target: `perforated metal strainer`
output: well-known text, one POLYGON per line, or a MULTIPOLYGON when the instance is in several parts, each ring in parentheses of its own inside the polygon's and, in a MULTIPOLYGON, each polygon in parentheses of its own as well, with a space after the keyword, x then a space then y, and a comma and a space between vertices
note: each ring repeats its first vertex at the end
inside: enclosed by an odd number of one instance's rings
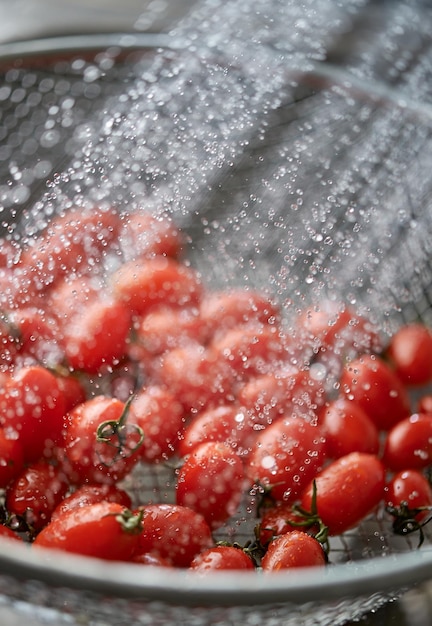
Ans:
MULTIPOLYGON (((420 317, 430 323, 432 224, 430 164, 432 160, 432 119, 425 80, 432 67, 426 40, 427 24, 418 20, 411 55, 418 43, 416 71, 382 81, 383 53, 402 36, 401 26, 387 29, 374 58, 380 60, 367 75, 364 56, 353 51, 343 69, 329 56, 322 65, 318 53, 296 58, 274 38, 257 59, 253 44, 248 58, 238 39, 225 49, 207 33, 199 46, 181 32, 170 37, 129 39, 109 38, 104 45, 88 38, 28 43, 25 52, 4 47, 0 88, 0 203, 4 236, 21 240, 35 235, 57 211, 89 203, 156 212, 168 210, 190 239, 190 262, 199 269, 210 288, 237 284, 257 286, 271 292, 284 307, 288 324, 302 306, 329 296, 354 304, 389 334, 402 323, 420 317)), ((427 527, 424 545, 417 550, 417 536, 395 537, 390 521, 383 511, 331 543, 331 565, 325 570, 289 573, 269 577, 226 573, 199 578, 183 571, 104 563, 63 554, 45 558, 30 549, 5 546, 0 556, 0 588, 3 598, 52 608, 55 623, 122 624, 154 624, 337 625, 355 619, 430 577, 432 569, 432 536, 427 527)), ((127 485, 140 501, 173 499, 174 476, 169 468, 142 468, 127 485)), ((241 541, 249 537, 255 523, 253 496, 246 496, 241 511, 218 534, 241 541)))

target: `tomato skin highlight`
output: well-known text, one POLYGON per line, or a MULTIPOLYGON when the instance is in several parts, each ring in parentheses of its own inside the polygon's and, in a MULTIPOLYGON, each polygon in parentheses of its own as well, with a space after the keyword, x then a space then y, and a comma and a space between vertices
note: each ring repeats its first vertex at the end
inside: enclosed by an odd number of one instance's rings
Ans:
POLYGON ((326 565, 327 559, 322 546, 316 539, 307 533, 299 530, 296 530, 289 533, 279 536, 270 543, 265 554, 261 560, 261 566, 264 572, 275 572, 286 569, 293 569, 317 566, 321 567, 326 565))
POLYGON ((144 554, 152 554, 176 567, 187 568, 195 556, 203 550, 212 546, 214 542, 210 528, 202 515, 187 507, 171 504, 154 504, 141 507, 144 513, 142 530, 139 536, 138 545, 134 555, 135 559, 144 554))
POLYGON ((394 426, 387 434, 385 441, 383 453, 383 461, 388 468, 393 471, 398 471, 406 469, 424 469, 432 463, 432 414, 416 413, 406 418, 394 426))
POLYGON ((138 543, 141 524, 135 515, 134 522, 128 526, 124 524, 132 518, 129 510, 117 503, 105 501, 73 509, 57 517, 40 532, 33 543, 33 547, 41 547, 53 549, 58 549, 68 552, 113 561, 130 561, 138 543))
POLYGON ((367 414, 379 430, 388 430, 400 421, 409 415, 411 411, 410 400, 407 389, 391 368, 383 359, 374 355, 364 355, 347 364, 342 373, 340 381, 341 394, 360 406, 367 414))
POLYGON ((219 570, 254 570, 255 566, 251 557, 243 549, 232 546, 216 545, 198 554, 193 560, 190 565, 190 569, 200 573, 219 570))
POLYGON ((326 458, 326 449, 324 436, 320 427, 300 417, 293 417, 289 419, 279 419, 263 431, 257 438, 245 466, 246 474, 252 482, 256 482, 265 488, 271 488, 271 495, 275 500, 291 502, 298 496, 323 465, 326 458))
POLYGON ((419 323, 413 323, 404 326, 394 333, 390 340, 387 350, 387 355, 391 362, 397 375, 406 385, 413 386, 419 386, 424 385, 432 381, 432 333, 430 329, 424 325, 419 323))
MULTIPOLYGON (((330 463, 315 477, 317 512, 322 521, 328 528, 329 535, 338 535, 354 527, 373 511, 384 498, 385 478, 385 467, 381 460, 375 455, 353 452, 330 463)), ((311 483, 301 495, 300 504, 303 509, 310 511, 312 507, 313 493, 313 484, 311 483)))
POLYGON ((180 505, 187 506, 201 514, 212 529, 218 528, 230 517, 235 514, 242 498, 245 478, 242 461, 233 449, 224 443, 214 442, 209 442, 198 445, 186 458, 177 475, 176 490, 176 502, 180 505))

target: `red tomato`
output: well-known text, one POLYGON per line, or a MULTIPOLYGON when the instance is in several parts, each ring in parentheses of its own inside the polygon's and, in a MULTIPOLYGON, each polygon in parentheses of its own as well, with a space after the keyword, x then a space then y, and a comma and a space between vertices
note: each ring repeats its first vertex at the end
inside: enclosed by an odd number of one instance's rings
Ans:
POLYGON ((261 566, 264 572, 273 572, 286 569, 318 566, 322 566, 326 565, 327 561, 326 555, 321 544, 313 537, 307 533, 299 530, 296 530, 280 536, 273 540, 269 545, 267 551, 261 560, 261 566))
POLYGON ((86 399, 86 390, 83 384, 79 378, 73 374, 68 375, 57 375, 57 383, 63 395, 65 403, 65 414, 79 404, 83 403, 86 399))
POLYGON ((139 452, 140 460, 149 463, 164 461, 173 456, 176 451, 183 432, 185 417, 183 407, 173 394, 163 387, 152 385, 142 389, 135 397, 130 407, 130 418, 131 423, 137 424, 144 434, 144 439, 139 452))
POLYGON ((347 364, 343 371, 340 382, 341 393, 358 405, 364 410, 380 430, 388 430, 398 422, 410 414, 410 400, 406 388, 390 367, 379 357, 371 355, 363 355, 363 356, 347 364))
POLYGON ((140 447, 142 440, 142 435, 133 423, 129 422, 128 406, 120 400, 104 396, 96 396, 75 407, 66 417, 65 422, 63 461, 71 476, 71 481, 77 484, 81 484, 86 481, 98 483, 112 483, 121 480, 133 469, 140 457, 140 447))
POLYGON ((34 541, 33 546, 61 550, 72 553, 113 561, 130 561, 139 541, 140 533, 142 529, 142 517, 140 513, 133 514, 122 505, 114 502, 103 501, 70 510, 52 520, 39 534, 34 541))
POLYGON ((321 382, 313 378, 308 370, 302 370, 290 368, 267 373, 247 380, 239 389, 237 393, 237 399, 240 405, 244 406, 252 415, 255 422, 266 426, 270 424, 276 419, 283 416, 289 417, 291 413, 301 414, 312 419, 316 419, 316 410, 324 401, 325 393, 321 382))
POLYGON ((230 446, 220 442, 209 442, 198 445, 186 458, 182 466, 178 471, 176 487, 176 500, 177 504, 188 507, 200 513, 212 528, 216 528, 220 526, 230 517, 235 514, 241 502, 245 479, 242 461, 230 446))
POLYGON ((420 385, 424 385, 432 381, 432 333, 430 329, 424 325, 419 323, 413 323, 404 326, 394 333, 390 340, 387 350, 387 354, 398 376, 405 384, 413 386, 420 385))
POLYGON ((417 412, 420 413, 431 413, 432 415, 432 394, 425 394, 420 397, 417 403, 417 412))
POLYGON ((272 371, 280 366, 287 357, 285 346, 278 327, 255 324, 232 328, 225 333, 215 338, 209 345, 218 360, 225 361, 231 368, 233 377, 240 381, 272 371))
POLYGON ((282 502, 264 510, 258 528, 258 535, 259 541, 262 546, 267 546, 272 540, 281 535, 286 534, 295 530, 299 530, 308 531, 311 535, 319 531, 319 526, 313 521, 308 521, 304 516, 297 512, 293 505, 286 502, 282 502))
POLYGON ((254 325, 258 324, 274 326, 280 322, 281 314, 278 306, 272 302, 267 295, 258 291, 245 288, 235 288, 227 291, 216 291, 205 294, 200 305, 200 315, 208 338, 212 338, 216 335, 220 335, 231 329, 250 324, 254 325))
POLYGON ((202 321, 196 308, 178 308, 163 306, 158 306, 149 311, 135 326, 135 331, 137 340, 151 355, 158 355, 175 348, 186 346, 191 342, 200 342, 204 337, 202 326, 202 321))
POLYGON ((213 541, 211 531, 203 516, 189 508, 172 504, 154 504, 143 507, 144 514, 142 530, 139 537, 139 544, 135 552, 134 559, 143 554, 151 554, 168 562, 172 565, 178 567, 188 567, 195 556, 203 550, 213 545, 213 541))
POLYGON ((51 519, 61 516, 73 509, 78 509, 87 505, 105 501, 110 502, 116 502, 126 508, 130 508, 132 504, 131 499, 128 493, 116 485, 104 484, 95 484, 85 483, 78 487, 73 492, 68 495, 57 505, 52 514, 51 519))
POLYGON ((184 347, 174 349, 164 354, 160 362, 153 372, 155 380, 169 389, 183 405, 186 411, 196 412, 208 407, 226 402, 232 395, 233 381, 231 368, 213 352, 198 344, 194 343, 184 347))
POLYGON ((346 398, 341 397, 333 401, 329 402, 319 415, 319 422, 323 430, 326 441, 328 455, 333 458, 338 458, 355 451, 374 454, 378 453, 380 446, 379 432, 376 426, 362 408, 346 398))
POLYGON ((142 210, 140 210, 135 213, 130 213, 122 217, 122 228, 120 234, 120 241, 122 250, 125 258, 129 260, 139 257, 149 258, 158 255, 162 255, 175 258, 180 255, 183 245, 183 238, 181 232, 175 225, 172 219, 167 216, 156 216, 142 210))
POLYGON ((275 500, 292 502, 321 468, 325 460, 326 453, 325 442, 321 428, 315 424, 307 421, 301 417, 293 417, 289 419, 279 419, 263 431, 256 440, 250 456, 246 463, 246 472, 251 481, 255 482, 267 489, 271 489, 271 495, 275 500))
POLYGON ((200 412, 187 424, 178 448, 178 452, 180 456, 185 456, 191 452, 198 446, 203 443, 211 441, 224 442, 234 449, 242 457, 248 454, 251 445, 255 438, 256 434, 253 428, 253 423, 243 408, 233 404, 208 408, 200 412))
POLYGON ((111 366, 125 356, 127 343, 132 323, 131 313, 123 303, 100 299, 94 301, 81 311, 80 315, 75 317, 70 320, 65 330, 62 342, 68 364, 74 370, 82 370, 88 373, 95 373, 105 366, 111 366))
POLYGON ((56 282, 49 290, 46 295, 46 308, 52 316, 56 317, 61 330, 66 329, 66 331, 71 319, 79 317, 84 309, 85 310, 95 301, 100 299, 100 293, 104 288, 104 284, 100 279, 95 280, 94 276, 79 276, 72 274, 64 277, 56 282))
POLYGON ((144 315, 155 305, 164 305, 181 307, 198 305, 203 289, 201 281, 197 273, 191 268, 180 262, 165 256, 159 255, 148 259, 140 259, 128 262, 121 266, 114 274, 111 281, 113 291, 118 300, 124 302, 137 314, 144 315))
POLYGON ((40 308, 30 307, 22 307, 13 312, 10 317, 19 335, 19 340, 20 346, 19 351, 21 358, 29 357, 36 363, 44 363, 47 367, 51 367, 63 361, 63 352, 58 342, 59 328, 56 320, 53 316, 40 308))
POLYGON ((198 554, 191 562, 190 569, 199 572, 204 572, 220 570, 254 570, 255 566, 254 562, 247 552, 240 548, 228 545, 216 545, 198 554))
POLYGON ((54 465, 44 462, 37 462, 26 467, 18 477, 7 487, 5 500, 7 512, 11 515, 16 515, 22 518, 34 531, 39 532, 50 521, 53 511, 63 499, 69 487, 69 482, 62 469, 54 465))
POLYGON ((422 469, 432 464, 432 415, 428 414, 416 413, 404 419, 394 426, 387 434, 384 446, 383 457, 383 461, 390 470, 397 471, 407 469, 422 469))
POLYGON ((30 462, 37 460, 42 456, 50 456, 53 449, 61 439, 65 406, 65 400, 56 378, 49 370, 42 366, 34 365, 19 369, 14 376, 10 378, 0 393, 0 423, 8 437, 18 436, 23 449, 25 461, 30 462))
POLYGON ((431 515, 432 507, 432 488, 426 476, 417 470, 408 469, 396 473, 391 479, 387 485, 385 491, 385 499, 387 507, 394 507, 397 509, 404 505, 411 511, 420 508, 426 507, 426 510, 418 513, 414 517, 419 523, 431 515))
MULTIPOLYGON (((316 487, 316 498, 317 512, 322 521, 328 528, 329 535, 338 535, 357 525, 370 513, 375 509, 384 497, 385 477, 385 467, 379 458, 374 455, 363 453, 353 452, 330 463, 315 477, 316 487)), ((301 507, 307 511, 312 510, 313 486, 311 482, 301 496, 301 507)))
POLYGON ((15 433, 8 433, 2 428, 0 428, 0 489, 6 488, 8 484, 20 474, 24 466, 24 454, 21 442, 20 442, 15 433))

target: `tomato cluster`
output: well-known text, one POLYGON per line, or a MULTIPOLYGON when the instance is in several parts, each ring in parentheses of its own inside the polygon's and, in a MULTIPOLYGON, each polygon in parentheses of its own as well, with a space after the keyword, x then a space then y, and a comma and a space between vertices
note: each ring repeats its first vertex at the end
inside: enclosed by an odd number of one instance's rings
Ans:
POLYGON ((0 488, 3 494, 1 534, 37 548, 49 547, 109 560, 207 571, 217 569, 260 569, 267 571, 329 563, 328 538, 355 527, 380 505, 397 532, 421 531, 432 505, 432 490, 426 474, 432 463, 432 398, 423 392, 414 413, 409 391, 432 382, 432 333, 422 324, 405 325, 385 345, 373 324, 348 306, 329 301, 297 312, 296 319, 288 323, 280 306, 266 294, 246 287, 212 292, 186 258, 182 233, 168 217, 156 217, 144 212, 129 214, 93 208, 67 211, 21 248, 4 240, 0 264, 0 292, 2 315, 0 321, 0 488), (139 493, 129 493, 125 486, 136 470, 165 462, 173 467, 174 501, 141 501, 139 493), (256 495, 259 519, 252 537, 244 546, 217 542, 214 535, 237 514, 247 493, 256 495))

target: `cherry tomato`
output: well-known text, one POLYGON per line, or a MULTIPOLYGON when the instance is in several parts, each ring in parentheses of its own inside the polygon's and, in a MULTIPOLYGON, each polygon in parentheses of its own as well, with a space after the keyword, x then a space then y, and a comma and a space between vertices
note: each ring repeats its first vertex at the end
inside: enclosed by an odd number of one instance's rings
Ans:
POLYGON ((5 500, 8 513, 19 516, 35 531, 39 532, 50 520, 53 512, 57 506, 63 499, 69 487, 69 482, 62 468, 43 461, 39 461, 24 468, 20 475, 7 487, 5 500))
POLYGON ((200 513, 212 528, 216 528, 220 526, 230 517, 236 513, 242 498, 245 478, 242 461, 230 446, 220 442, 209 442, 198 445, 186 458, 177 475, 176 492, 176 500, 177 504, 188 507, 200 513))
POLYGON ((420 413, 428 413, 432 414, 432 394, 424 394, 418 399, 417 406, 417 412, 420 413))
POLYGON ((128 260, 140 257, 148 258, 160 255, 176 258, 180 255, 183 245, 183 236, 170 217, 165 215, 161 216, 156 216, 142 210, 122 216, 122 228, 120 234, 120 242, 124 257, 128 260))
POLYGON ((173 456, 176 451, 183 432, 185 417, 183 406, 172 393, 162 386, 151 385, 143 388, 135 397, 130 407, 130 422, 137 425, 142 430, 144 438, 138 454, 143 462, 152 463, 163 461, 173 456))
MULTIPOLYGON (((316 500, 317 512, 323 523, 328 527, 329 535, 338 535, 357 525, 370 513, 375 509, 384 497, 385 477, 385 467, 379 458, 375 455, 357 452, 353 452, 330 463, 315 477, 316 489, 316 500)), ((301 507, 307 511, 311 511, 313 504, 313 484, 311 483, 305 490, 301 496, 301 507)))
POLYGON ((380 430, 388 430, 398 422, 410 414, 410 399, 406 388, 390 367, 379 357, 372 355, 364 355, 346 365, 341 376, 340 385, 341 393, 358 405, 364 410, 380 430))
POLYGON ((261 566, 264 572, 273 572, 286 569, 318 566, 320 567, 326 565, 327 561, 326 555, 321 544, 313 537, 307 533, 299 530, 296 530, 280 536, 273 540, 269 545, 265 554, 261 560, 261 566))
POLYGON ((211 530, 203 516, 189 508, 173 504, 161 504, 146 505, 142 509, 144 513, 142 530, 139 536, 138 546, 135 552, 134 559, 143 554, 151 554, 177 567, 188 567, 196 555, 205 549, 213 545, 211 530))
POLYGON ((104 501, 113 502, 120 504, 126 508, 130 508, 132 504, 131 499, 128 493, 116 485, 104 484, 95 484, 85 483, 78 487, 71 493, 63 498, 53 511, 51 519, 61 516, 73 509, 82 507, 104 501))
POLYGON ((288 419, 279 419, 265 429, 256 440, 254 446, 245 466, 246 472, 250 480, 257 483, 266 489, 271 489, 271 495, 275 500, 292 502, 322 467, 326 457, 325 439, 320 427, 300 417, 292 417, 288 419))
POLYGON ((201 281, 197 273, 191 268, 182 263, 168 257, 159 255, 148 259, 139 259, 125 263, 113 274, 111 282, 114 294, 118 299, 126 304, 137 314, 143 315, 156 305, 164 305, 181 307, 197 305, 201 297, 203 289, 201 281))
POLYGON ((394 426, 387 434, 384 446, 383 457, 384 462, 389 469, 396 471, 407 469, 420 469, 425 468, 432 463, 432 415, 420 413, 416 413, 404 419, 394 426))
POLYGON ((418 508, 426 507, 427 510, 417 513, 414 517, 419 523, 431 515, 432 507, 432 488, 426 476, 417 470, 407 469, 396 473, 390 480, 385 489, 385 499, 387 507, 394 507, 397 509, 404 505, 410 510, 414 510, 418 508))
POLYGON ((80 378, 79 378, 73 374, 67 374, 63 375, 57 374, 57 384, 63 395, 65 404, 65 414, 81 403, 85 402, 86 398, 86 390, 83 383, 80 378))
POLYGON ((272 302, 267 295, 256 290, 237 288, 229 290, 208 292, 204 295, 200 307, 200 315, 209 339, 222 334, 231 329, 246 325, 256 325, 256 323, 273 326, 280 322, 281 314, 278 306, 272 302))
POLYGON ((142 344, 147 351, 153 355, 158 355, 175 348, 186 346, 190 343, 197 341, 201 343, 204 338, 203 325, 197 309, 188 307, 182 308, 167 307, 161 305, 150 310, 135 326, 135 330, 137 341, 142 344))
POLYGON ((130 561, 137 547, 142 526, 142 515, 138 513, 133 513, 119 503, 103 501, 70 510, 52 520, 37 536, 33 543, 34 547, 50 548, 111 561, 130 561))
POLYGON ((338 458, 355 451, 375 454, 379 453, 380 443, 379 432, 373 421, 369 417, 362 408, 346 398, 342 397, 329 402, 319 415, 319 422, 323 430, 326 441, 328 455, 333 458, 338 458))
POLYGON ((133 469, 140 457, 140 446, 142 442, 142 435, 136 425, 129 421, 129 409, 127 404, 117 399, 101 395, 90 399, 77 406, 66 416, 64 436, 63 461, 66 471, 70 472, 71 481, 77 484, 81 484, 86 481, 98 483, 112 483, 121 480, 133 469))
POLYGON ((286 534, 295 530, 301 530, 309 532, 309 534, 314 534, 319 531, 319 525, 314 521, 309 521, 294 508, 292 504, 285 502, 281 502, 276 505, 265 509, 258 526, 258 538, 261 545, 266 546, 274 539, 279 536, 286 534))
POLYGON ((65 400, 55 375, 43 366, 34 365, 21 368, 10 378, 5 386, 0 392, 0 423, 8 437, 18 436, 22 446, 25 462, 32 462, 43 456, 49 457, 61 438, 65 408, 65 400))
POLYGON ((255 566, 254 562, 249 554, 239 547, 227 545, 216 545, 198 554, 192 561, 190 565, 190 569, 199 572, 204 573, 209 571, 224 570, 254 570, 255 566))
POLYGON ((104 367, 111 366, 125 356, 127 343, 132 324, 130 311, 124 304, 117 302, 100 298, 91 303, 81 311, 80 315, 71 319, 65 329, 62 343, 68 364, 73 370, 82 370, 88 373, 96 373, 104 367))
POLYGON ((0 489, 7 487, 8 484, 20 474, 24 466, 24 454, 21 442, 17 437, 15 433, 9 433, 2 428, 0 428, 0 489))
POLYGON ((22 307, 12 312, 10 318, 19 336, 19 352, 21 359, 29 358, 34 364, 39 363, 51 368, 63 361, 63 351, 58 342, 59 328, 56 319, 44 310, 34 307, 28 307, 22 307))
POLYGON ((245 409, 234 404, 224 405, 209 408, 198 413, 186 426, 178 448, 179 456, 186 456, 202 443, 211 441, 224 442, 230 446, 242 457, 248 454, 256 435, 253 422, 245 409))
POLYGON ((424 385, 432 381, 432 333, 430 329, 424 325, 419 323, 412 323, 402 327, 394 333, 390 340, 387 350, 387 355, 400 379, 406 384, 411 386, 424 385))
POLYGON ((226 402, 232 395, 233 383, 232 372, 227 363, 220 359, 217 354, 197 343, 192 343, 187 346, 171 350, 164 354, 160 362, 153 372, 155 381, 167 387, 183 405, 185 410, 195 413, 206 408, 226 402))

